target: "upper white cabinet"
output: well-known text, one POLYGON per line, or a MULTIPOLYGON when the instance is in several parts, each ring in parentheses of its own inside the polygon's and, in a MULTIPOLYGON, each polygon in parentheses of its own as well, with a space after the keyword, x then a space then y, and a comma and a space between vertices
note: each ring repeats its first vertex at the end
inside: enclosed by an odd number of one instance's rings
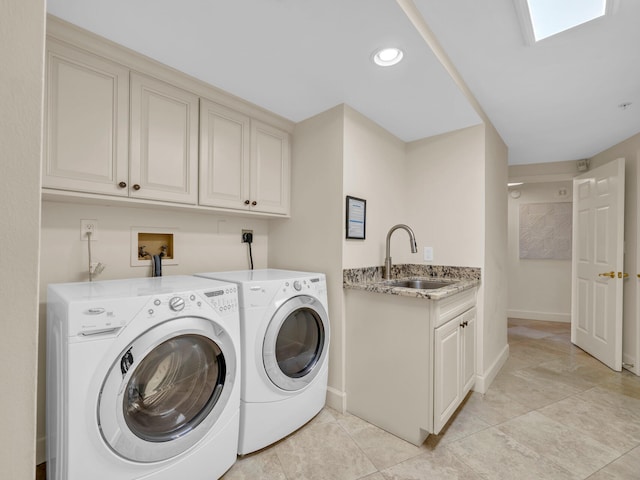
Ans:
POLYGON ((289 133, 210 101, 202 99, 200 106, 200 204, 204 205, 276 214, 289 214, 290 168, 289 133))
POLYGON ((131 72, 131 125, 130 174, 131 196, 138 198, 161 200, 172 202, 197 204, 198 156, 198 96, 151 77, 131 72))
POLYGON ((46 93, 45 140, 43 174, 43 187, 124 196, 128 194, 129 70, 105 59, 49 39, 48 43, 46 65, 46 93))
POLYGON ((290 170, 290 164, 289 137, 288 133, 254 119, 251 124, 251 177, 250 204, 251 208, 265 212, 284 214, 289 214, 290 170))
POLYGON ((203 205, 240 209, 248 208, 244 202, 249 199, 250 145, 250 117, 210 101, 202 99, 200 106, 200 178, 199 203, 203 205))
POLYGON ((290 210, 290 134, 293 123, 197 80, 91 34, 49 17, 47 23, 45 145, 43 172, 43 192, 47 198, 63 196, 102 202, 122 202, 148 205, 159 202, 173 204, 200 211, 220 211, 264 215, 287 216, 290 210))

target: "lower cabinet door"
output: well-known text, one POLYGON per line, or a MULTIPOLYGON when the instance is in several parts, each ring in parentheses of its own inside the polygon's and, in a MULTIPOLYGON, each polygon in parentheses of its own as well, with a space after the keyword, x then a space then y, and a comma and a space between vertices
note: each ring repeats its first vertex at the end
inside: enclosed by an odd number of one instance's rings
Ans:
POLYGON ((460 325, 462 316, 460 316, 435 329, 434 344, 434 434, 438 434, 461 402, 461 398, 461 341, 462 329, 460 325))
POLYGON ((461 401, 475 384, 476 366, 476 308, 473 308, 462 315, 464 328, 462 330, 462 347, 461 351, 462 357, 461 363, 462 371, 462 386, 461 401))

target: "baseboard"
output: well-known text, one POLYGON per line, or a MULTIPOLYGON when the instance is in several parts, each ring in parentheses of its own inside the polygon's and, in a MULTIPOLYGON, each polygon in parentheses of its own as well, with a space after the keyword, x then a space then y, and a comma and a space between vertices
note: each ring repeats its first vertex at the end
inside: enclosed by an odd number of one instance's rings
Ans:
POLYGON ((517 310, 508 310, 507 314, 509 318, 526 319, 533 320, 546 321, 567 323, 571 323, 571 314, 562 313, 544 312, 529 311, 517 310))
POLYGON ((36 443, 36 466, 46 461, 46 436, 42 436, 37 438, 36 443))
POLYGON ((346 413, 346 393, 328 386, 327 389, 327 394, 326 405, 342 413, 346 413))
POLYGON ((484 395, 502 367, 508 359, 509 355, 509 345, 507 344, 488 370, 482 375, 476 375, 476 381, 473 390, 484 395))

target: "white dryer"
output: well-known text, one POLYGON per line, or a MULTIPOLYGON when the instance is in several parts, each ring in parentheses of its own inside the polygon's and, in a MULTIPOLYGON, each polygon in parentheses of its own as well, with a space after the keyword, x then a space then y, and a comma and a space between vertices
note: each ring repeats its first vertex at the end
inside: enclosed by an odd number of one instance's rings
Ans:
POLYGON ((204 273, 197 275, 235 283, 239 286, 242 357, 241 419, 238 453, 242 455, 261 449, 283 438, 302 426, 317 414, 325 405, 328 373, 328 354, 330 338, 326 281, 325 274, 271 269, 204 273))
POLYGON ((174 480, 180 478, 207 480, 218 478, 235 462, 239 423, 240 375, 240 353, 239 314, 236 285, 189 276, 163 277, 49 285, 47 306, 47 479, 52 480, 174 480))

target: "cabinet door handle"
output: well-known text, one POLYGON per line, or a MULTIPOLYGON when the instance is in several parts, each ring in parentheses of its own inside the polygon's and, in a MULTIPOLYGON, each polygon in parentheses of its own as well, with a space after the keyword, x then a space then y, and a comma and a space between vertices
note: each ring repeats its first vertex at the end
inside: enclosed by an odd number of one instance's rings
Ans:
POLYGON ((137 191, 141 189, 141 186, 138 184, 134 184, 133 187, 133 189, 137 191))
POLYGON ((245 200, 244 203, 245 205, 249 205, 250 203, 250 201, 249 200, 245 200))
POLYGON ((121 188, 125 188, 127 187, 127 183, 123 181, 119 182, 118 186, 121 188))
POLYGON ((257 201, 255 201, 251 202, 252 207, 253 206, 256 206, 257 205, 257 201))

